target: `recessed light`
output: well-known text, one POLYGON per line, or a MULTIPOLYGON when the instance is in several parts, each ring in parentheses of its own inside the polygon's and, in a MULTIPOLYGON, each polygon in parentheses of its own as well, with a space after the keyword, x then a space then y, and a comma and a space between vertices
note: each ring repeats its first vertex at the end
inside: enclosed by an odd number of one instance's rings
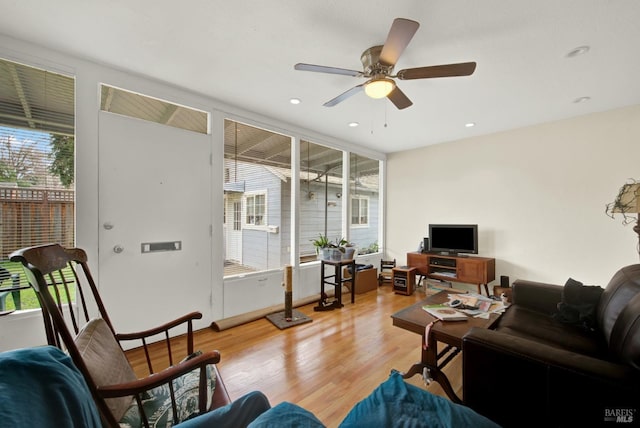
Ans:
POLYGON ((353 127, 358 127, 359 125, 359 123, 357 122, 351 122, 347 125, 350 127, 355 128, 353 127))
POLYGON ((291 98, 290 101, 291 104, 297 105, 301 103, 301 100, 298 98, 291 98))
POLYGON ((475 126, 475 123, 473 122, 469 122, 465 124, 465 127, 470 128, 475 126))
POLYGON ((577 98, 572 102, 577 103, 581 103, 589 101, 591 98, 588 96, 585 96, 577 98))
POLYGON ((585 45, 586 46, 581 46, 574 49, 567 53, 566 57, 571 58, 587 53, 590 49, 590 47, 585 45))

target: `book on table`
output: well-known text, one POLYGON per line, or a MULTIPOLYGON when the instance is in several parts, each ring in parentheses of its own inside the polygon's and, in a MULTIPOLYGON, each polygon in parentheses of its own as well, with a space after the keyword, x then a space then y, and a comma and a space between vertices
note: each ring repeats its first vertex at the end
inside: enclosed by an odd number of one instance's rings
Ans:
POLYGON ((468 316, 461 312, 447 305, 441 304, 435 305, 425 305, 422 307, 426 312, 442 321, 464 321, 468 320, 468 316))

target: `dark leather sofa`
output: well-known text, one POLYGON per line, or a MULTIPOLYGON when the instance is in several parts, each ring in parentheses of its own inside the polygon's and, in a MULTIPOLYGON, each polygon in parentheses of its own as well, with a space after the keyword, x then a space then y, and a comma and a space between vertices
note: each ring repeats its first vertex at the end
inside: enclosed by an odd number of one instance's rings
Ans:
POLYGON ((463 400, 466 405, 505 427, 640 426, 640 264, 623 267, 613 277, 595 304, 595 326, 593 330, 558 320, 558 305, 563 299, 563 286, 519 280, 513 284, 512 304, 499 321, 495 330, 473 329, 463 338, 463 400))

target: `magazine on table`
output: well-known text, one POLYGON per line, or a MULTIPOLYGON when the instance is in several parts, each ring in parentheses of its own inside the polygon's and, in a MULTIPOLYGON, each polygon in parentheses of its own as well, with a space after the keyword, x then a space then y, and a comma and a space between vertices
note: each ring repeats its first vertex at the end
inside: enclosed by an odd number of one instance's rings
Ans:
POLYGON ((468 316, 461 312, 447 305, 443 304, 437 304, 435 305, 425 305, 422 307, 426 312, 442 321, 464 321, 468 320, 468 316))
POLYGON ((458 310, 470 316, 484 318, 488 319, 491 313, 503 313, 507 306, 500 301, 497 301, 479 294, 471 293, 461 295, 449 295, 449 305, 454 307, 458 310))

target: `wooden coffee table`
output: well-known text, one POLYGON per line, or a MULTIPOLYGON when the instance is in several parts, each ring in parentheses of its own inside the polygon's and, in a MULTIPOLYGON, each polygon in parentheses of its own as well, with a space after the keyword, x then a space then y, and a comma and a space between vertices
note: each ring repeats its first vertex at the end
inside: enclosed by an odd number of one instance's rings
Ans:
POLYGON ((425 329, 427 325, 437 320, 422 309, 422 305, 443 303, 448 301, 448 295, 455 292, 444 290, 424 300, 399 311, 392 315, 393 325, 421 335, 421 346, 422 352, 421 361, 413 365, 407 372, 403 373, 403 378, 409 378, 417 374, 422 374, 426 384, 436 380, 442 387, 452 401, 458 403, 463 402, 455 393, 448 379, 442 370, 462 349, 462 338, 472 327, 487 328, 492 328, 501 314, 493 314, 487 319, 469 317, 468 321, 438 321, 433 324, 425 341, 425 329), (438 342, 445 344, 445 347, 438 352, 438 342), (424 343, 428 345, 425 350, 424 343))

